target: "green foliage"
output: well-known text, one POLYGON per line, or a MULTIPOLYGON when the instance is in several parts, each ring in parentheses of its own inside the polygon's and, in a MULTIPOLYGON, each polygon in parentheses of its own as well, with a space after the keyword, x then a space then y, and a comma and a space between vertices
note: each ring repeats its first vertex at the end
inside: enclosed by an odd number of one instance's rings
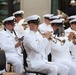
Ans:
POLYGON ((2 19, 0 19, 0 23, 2 23, 2 19))

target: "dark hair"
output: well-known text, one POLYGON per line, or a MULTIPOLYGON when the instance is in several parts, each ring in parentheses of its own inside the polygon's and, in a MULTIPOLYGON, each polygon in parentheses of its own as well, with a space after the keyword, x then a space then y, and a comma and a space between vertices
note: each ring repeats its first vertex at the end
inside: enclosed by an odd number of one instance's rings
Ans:
POLYGON ((53 23, 50 25, 55 26, 61 26, 63 24, 61 23, 53 23))
POLYGON ((50 18, 48 17, 43 17, 46 19, 50 20, 50 18))
POLYGON ((23 14, 21 12, 20 14, 16 14, 13 16, 18 17, 23 17, 23 14))
MULTIPOLYGON (((63 25, 60 25, 56 30, 54 33, 56 35, 59 37, 59 36, 63 36, 64 32, 64 28, 63 25)), ((56 26, 58 26, 57 24, 56 26)))

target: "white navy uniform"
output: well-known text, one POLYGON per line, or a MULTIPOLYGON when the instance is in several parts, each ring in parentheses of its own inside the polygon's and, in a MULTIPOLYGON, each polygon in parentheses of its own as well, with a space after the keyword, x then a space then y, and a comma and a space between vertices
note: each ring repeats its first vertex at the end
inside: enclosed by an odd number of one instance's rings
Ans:
POLYGON ((23 26, 19 25, 19 23, 15 23, 15 25, 14 29, 19 39, 20 38, 23 36, 24 29, 23 26))
POLYGON ((65 39, 66 41, 64 45, 61 45, 61 44, 58 40, 56 44, 51 41, 50 46, 51 46, 52 60, 54 62, 62 63, 63 64, 68 66, 70 70, 69 73, 69 75, 76 75, 76 64, 75 66, 74 62, 72 62, 71 56, 69 51, 69 47, 70 48, 72 44, 68 41, 66 37, 62 38, 63 37, 58 38, 62 40, 65 39))
MULTIPOLYGON (((20 38, 23 36, 24 29, 22 25, 24 23, 24 19, 22 18, 17 22, 16 21, 15 25, 14 29, 19 39, 20 38)), ((16 16, 16 15, 20 17, 21 16, 25 13, 24 12, 23 10, 20 10, 15 12, 14 11, 13 16, 17 17, 16 16)))
MULTIPOLYGON (((7 63, 12 63, 14 67, 14 71, 18 73, 22 73, 23 67, 23 59, 22 61, 23 57, 21 53, 21 47, 20 46, 16 48, 15 49, 15 44, 18 42, 15 40, 15 36, 14 32, 10 33, 12 32, 7 29, 4 30, 3 29, 0 33, 0 38, 1 48, 5 51, 7 63)), ((7 22, 13 20, 13 18, 11 17, 6 18, 4 21, 3 19, 3 23, 7 21, 7 22)))
POLYGON ((48 26, 45 22, 39 25, 39 30, 42 32, 46 33, 48 30, 49 32, 53 31, 53 30, 50 24, 48 26))
MULTIPOLYGON (((73 44, 69 49, 71 52, 72 59, 76 64, 76 45, 73 44)), ((65 30, 66 37, 67 36, 68 36, 70 32, 72 32, 76 34, 76 30, 75 32, 70 26, 69 28, 65 30)), ((76 23, 76 19, 74 19, 69 22, 71 22, 75 21, 76 23)))
POLYGON ((52 14, 47 14, 43 15, 43 19, 44 18, 46 17, 49 23, 48 25, 46 22, 43 22, 43 23, 39 25, 39 28, 40 32, 45 33, 48 31, 50 32, 53 31, 52 26, 51 28, 50 21, 50 20, 48 20, 49 18, 50 19, 50 18, 54 15, 52 14))
POLYGON ((1 48, 5 51, 7 62, 8 64, 9 62, 12 63, 16 72, 22 72, 22 68, 23 64, 22 62, 24 61, 22 61, 21 48, 20 47, 16 48, 15 47, 16 41, 15 40, 13 35, 12 37, 12 33, 7 30, 7 31, 4 30, 0 32, 0 36, 1 48))
MULTIPOLYGON (((69 50, 69 49, 72 45, 72 43, 67 40, 69 39, 65 36, 61 37, 63 36, 59 37, 55 37, 61 40, 65 40, 65 43, 63 45, 60 43, 61 42, 57 40, 57 43, 55 43, 51 40, 50 39, 50 44, 52 56, 52 60, 53 62, 57 62, 65 65, 69 67, 69 75, 76 75, 76 65, 75 65, 73 61, 72 63, 71 56, 69 50)), ((51 22, 53 22, 53 23, 57 21, 55 20, 51 22)), ((57 22, 58 24, 58 19, 57 22)), ((60 21, 60 20, 59 19, 59 21, 60 21)))
POLYGON ((24 37, 27 33, 28 35, 29 29, 30 31, 29 27, 29 25, 26 29, 27 30, 24 30, 23 35, 24 37))

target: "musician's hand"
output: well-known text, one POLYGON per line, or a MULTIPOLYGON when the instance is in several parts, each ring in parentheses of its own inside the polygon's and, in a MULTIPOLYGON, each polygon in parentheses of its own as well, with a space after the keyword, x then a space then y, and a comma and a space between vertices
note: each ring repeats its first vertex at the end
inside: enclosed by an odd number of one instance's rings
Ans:
POLYGON ((48 33, 45 33, 44 37, 48 39, 50 38, 50 32, 46 32, 48 33))
POLYGON ((70 32, 68 38, 68 39, 70 42, 73 38, 75 34, 72 32, 70 32))
POLYGON ((52 38, 52 34, 53 36, 52 32, 49 32, 50 36, 49 35, 49 40, 53 39, 52 38))
POLYGON ((18 42, 17 44, 16 42, 15 48, 21 46, 22 44, 22 42, 18 42))

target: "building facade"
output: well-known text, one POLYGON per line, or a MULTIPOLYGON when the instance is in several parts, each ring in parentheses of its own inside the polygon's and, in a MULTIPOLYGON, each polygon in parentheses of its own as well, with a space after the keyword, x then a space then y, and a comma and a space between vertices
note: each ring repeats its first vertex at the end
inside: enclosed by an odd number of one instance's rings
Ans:
POLYGON ((43 20, 42 17, 44 14, 48 14, 51 13, 56 15, 57 13, 57 9, 58 9, 64 12, 65 14, 67 11, 67 10, 69 7, 70 0, 0 0, 0 19, 3 19, 7 17, 12 15, 13 12, 19 10, 20 9, 24 10, 25 14, 24 13, 24 18, 31 15, 36 14, 40 15, 41 16, 41 20, 43 20))
MULTIPOLYGON (((61 10, 63 12, 66 14, 67 13, 67 9, 71 6, 69 4, 70 4, 70 0, 20 0, 20 7, 21 9, 24 10, 25 14, 24 14, 24 17, 30 16, 29 15, 37 14, 40 15, 41 17, 42 18, 43 15, 45 14, 48 14, 51 13, 57 15, 57 9, 61 10)), ((41 20, 43 20, 41 19, 41 20)))
POLYGON ((49 15, 51 12, 51 0, 21 0, 21 9, 24 10, 25 13, 24 16, 25 17, 36 14, 41 16, 42 18, 43 15, 48 13, 49 15))

